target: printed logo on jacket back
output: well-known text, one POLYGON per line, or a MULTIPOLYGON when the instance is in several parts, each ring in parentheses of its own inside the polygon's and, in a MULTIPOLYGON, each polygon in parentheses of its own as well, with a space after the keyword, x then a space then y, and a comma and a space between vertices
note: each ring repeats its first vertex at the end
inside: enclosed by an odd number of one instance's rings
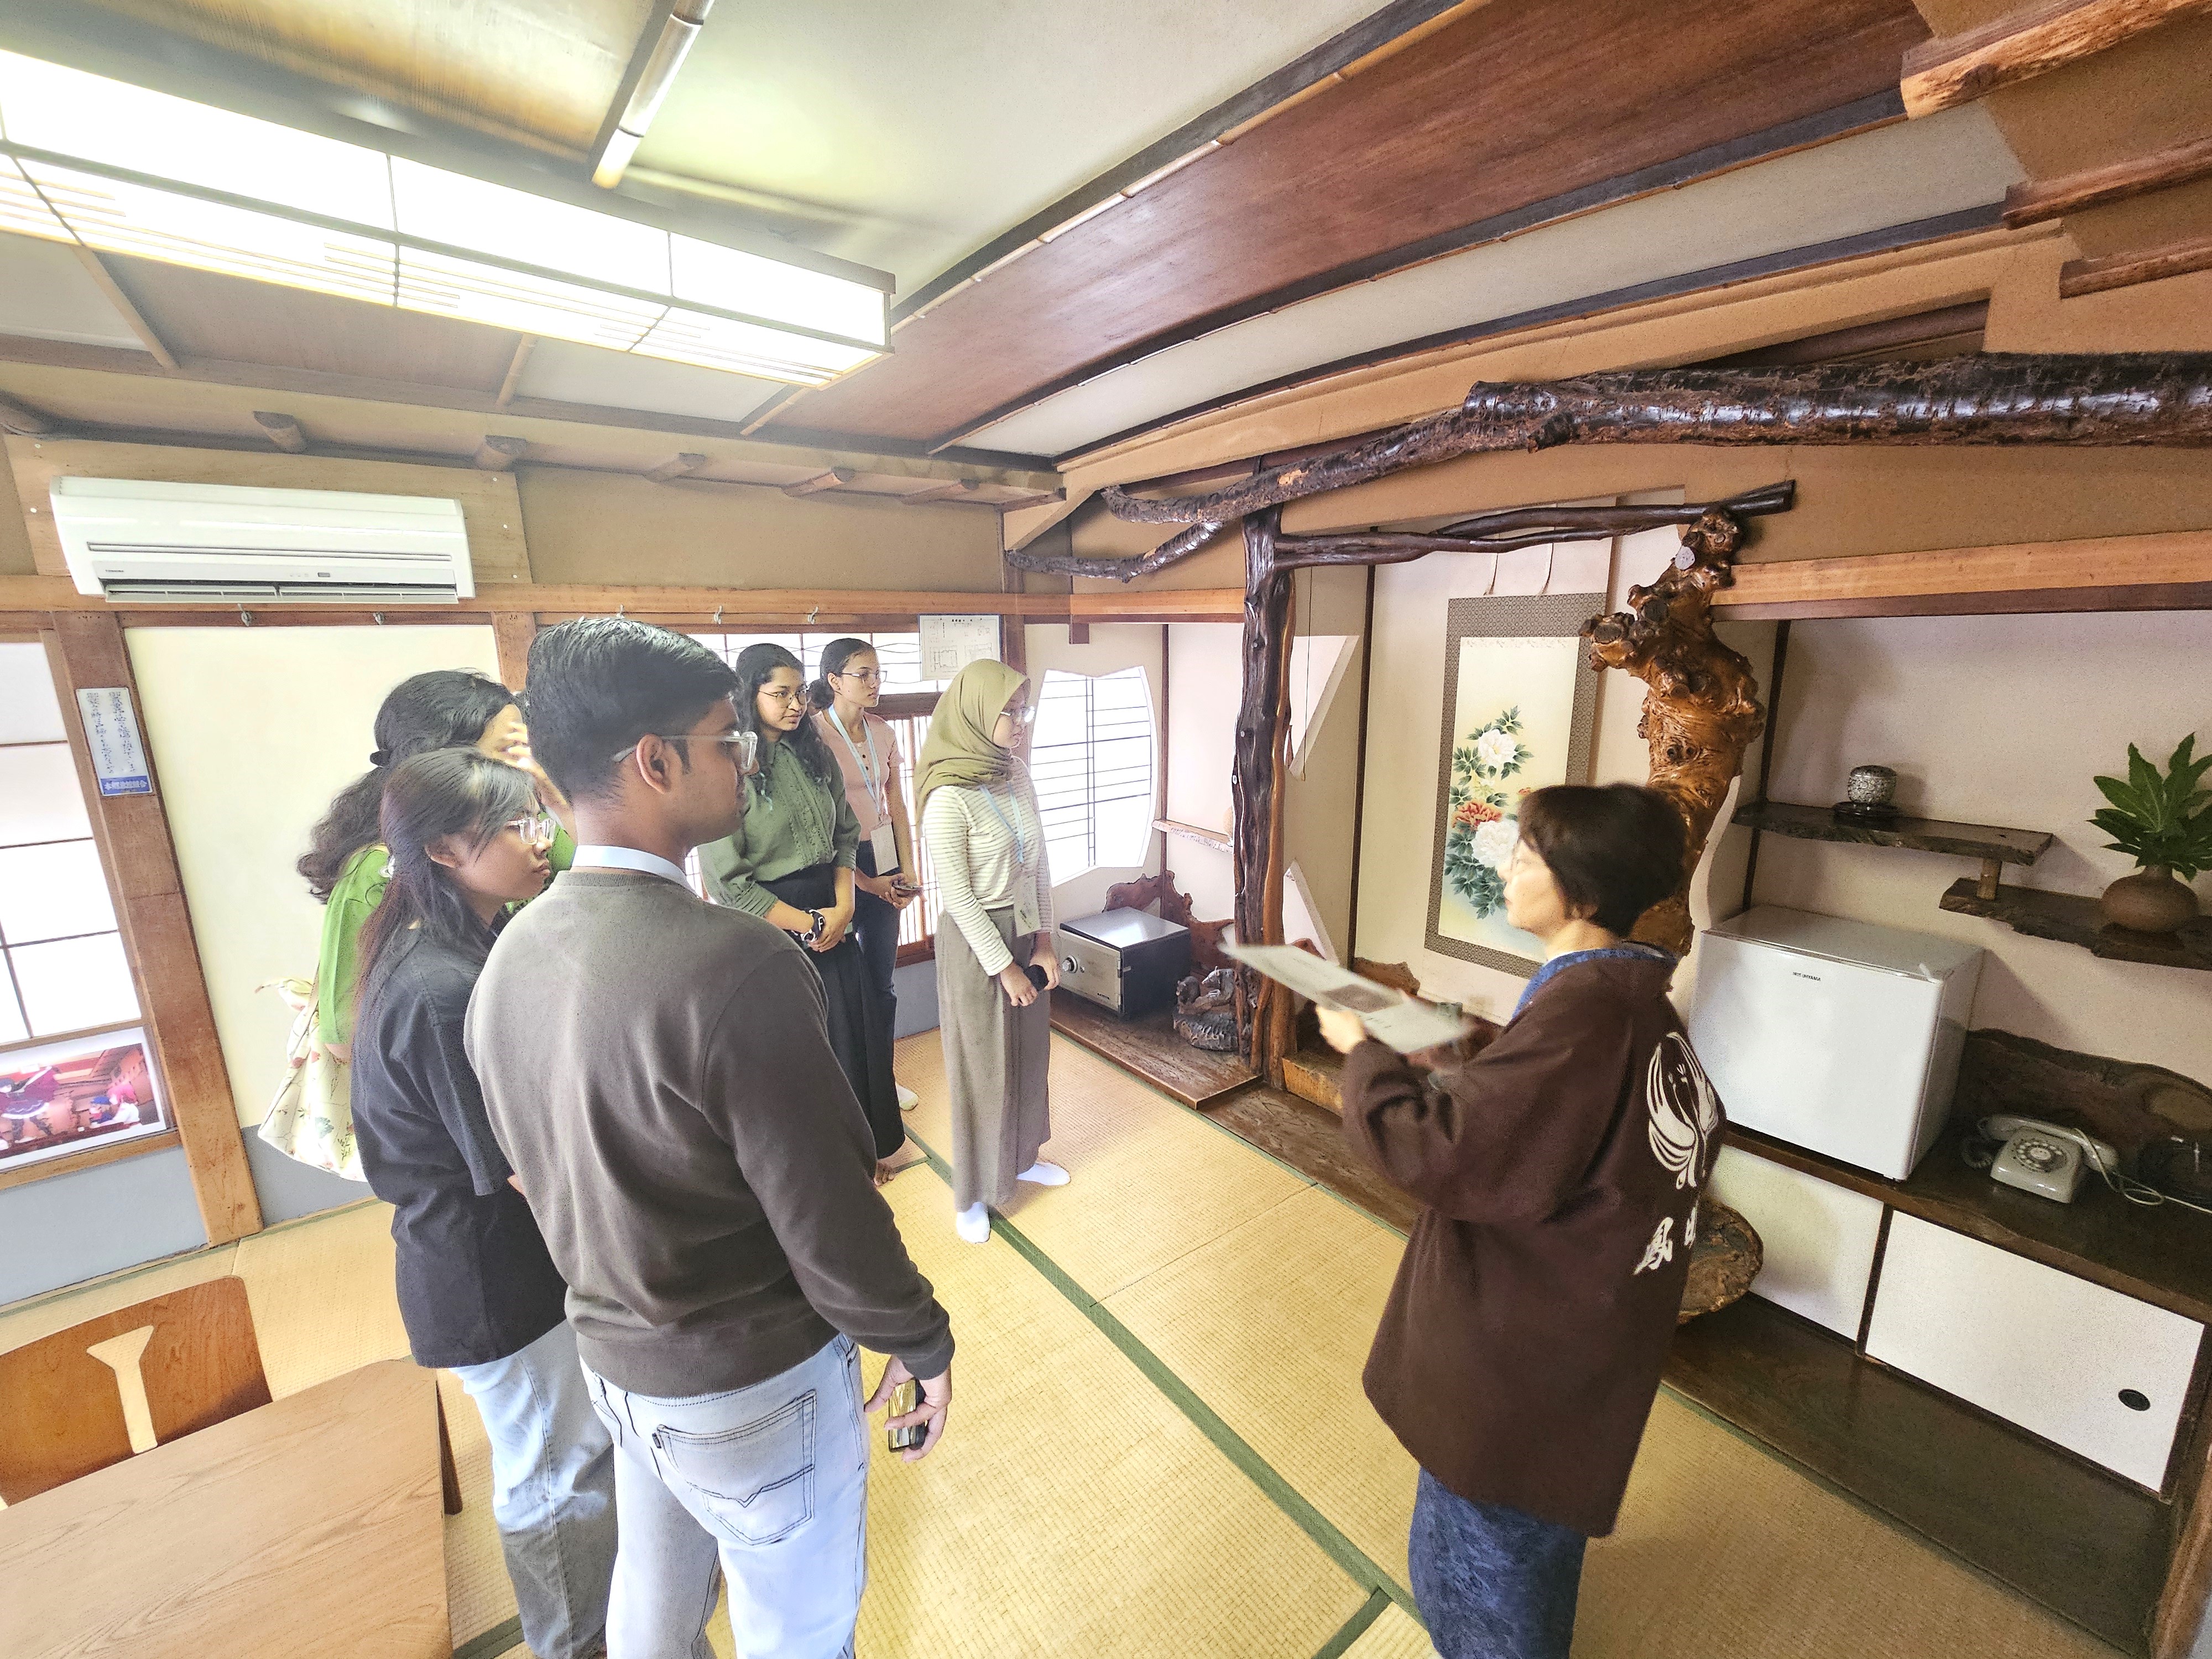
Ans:
MULTIPOLYGON (((1690 1190, 1692 1202, 1680 1220, 1680 1245, 1686 1252, 1694 1244, 1696 1228, 1695 1194, 1702 1186, 1715 1156, 1722 1113, 1718 1098, 1684 1035, 1669 1031, 1655 1047, 1646 1076, 1649 1145, 1662 1169, 1673 1176, 1675 1191, 1690 1190)), ((1657 1269, 1672 1261, 1675 1251, 1677 1218, 1662 1216, 1632 1275, 1657 1269)))

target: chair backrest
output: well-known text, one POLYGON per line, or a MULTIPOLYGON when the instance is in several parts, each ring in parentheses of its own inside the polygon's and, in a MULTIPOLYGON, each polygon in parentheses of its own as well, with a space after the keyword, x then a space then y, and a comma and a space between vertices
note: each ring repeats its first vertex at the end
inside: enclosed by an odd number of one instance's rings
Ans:
POLYGON ((243 1280, 230 1276, 205 1282, 82 1323, 0 1356, 0 1411, 4 1411, 8 1431, 0 1437, 0 1498, 11 1504, 127 1458, 133 1450, 125 1407, 128 1381, 88 1350, 112 1338, 151 1328, 137 1365, 155 1441, 167 1441, 270 1402, 243 1280))

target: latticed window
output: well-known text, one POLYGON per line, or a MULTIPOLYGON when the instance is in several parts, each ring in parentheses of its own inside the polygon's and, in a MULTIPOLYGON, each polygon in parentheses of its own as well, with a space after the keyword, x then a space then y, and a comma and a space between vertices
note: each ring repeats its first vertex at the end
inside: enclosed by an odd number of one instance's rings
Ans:
POLYGON ((1155 810, 1153 713, 1146 672, 1134 666, 1096 678, 1053 670, 1045 672, 1031 744, 1030 761, 1054 882, 1063 882, 1093 868, 1137 866, 1146 859, 1155 810))

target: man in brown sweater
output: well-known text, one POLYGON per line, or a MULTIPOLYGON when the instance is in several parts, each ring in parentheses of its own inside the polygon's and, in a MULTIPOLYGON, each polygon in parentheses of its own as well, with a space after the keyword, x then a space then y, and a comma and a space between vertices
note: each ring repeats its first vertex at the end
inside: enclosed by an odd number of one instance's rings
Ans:
POLYGON ((750 1659, 849 1656, 865 1571, 866 1419, 908 1376, 921 1380, 922 1404, 894 1425, 927 1425, 918 1458, 942 1437, 950 1399, 950 1321, 909 1259, 873 1179, 873 1139, 827 1041, 820 980, 788 937, 757 918, 705 903, 685 885, 681 861, 691 848, 731 834, 742 814, 751 739, 738 730, 728 667, 694 640, 632 621, 598 617, 550 628, 531 649, 528 698, 534 756, 576 807, 579 846, 573 869, 509 924, 492 951, 468 1011, 466 1043, 496 1134, 563 1277, 590 1394, 615 1443, 620 1542, 608 1626, 610 1659, 704 1658, 717 1560, 727 1579, 736 1651, 750 1659), (874 1398, 862 1405, 857 1343, 892 1356, 874 1398))

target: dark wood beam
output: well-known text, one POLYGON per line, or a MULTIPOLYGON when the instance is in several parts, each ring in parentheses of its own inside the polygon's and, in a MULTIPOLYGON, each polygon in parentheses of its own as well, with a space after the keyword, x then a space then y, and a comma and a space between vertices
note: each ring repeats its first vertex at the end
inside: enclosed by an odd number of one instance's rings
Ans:
POLYGON ((472 459, 473 465, 481 470, 494 471, 510 471, 515 461, 526 453, 529 447, 527 440, 520 437, 485 434, 472 459))
POLYGON ((2061 298, 2068 299, 2212 269, 2212 236, 2125 253, 2069 261, 2061 269, 2059 288, 2061 298))
POLYGON ((851 483, 858 475, 853 468, 834 467, 814 476, 781 487, 783 495, 793 497, 803 497, 842 488, 851 483))
POLYGON ((2008 13, 1973 29, 1928 42, 1905 53, 1899 87, 1908 116, 1919 117, 1984 97, 1993 91, 2077 63, 2177 18, 2212 10, 2212 0, 2050 0, 2008 13))
MULTIPOLYGON (((1282 943, 1282 834, 1279 751, 1288 729, 1286 669, 1293 619, 1293 580, 1273 567, 1273 543, 1279 528, 1280 513, 1267 508, 1244 521, 1247 576, 1241 659, 1241 698, 1234 738, 1232 787, 1237 933, 1241 943, 1282 943)), ((1285 988, 1241 966, 1237 971, 1240 1036, 1249 1060, 1279 1087, 1283 1030, 1288 1027, 1289 994, 1285 988)))
POLYGON ((2007 228, 2018 228, 2173 186, 2212 174, 2212 134, 2196 140, 2121 161, 2042 180, 2026 181, 2010 187, 2005 200, 2003 221, 2007 228))
POLYGON ((308 447, 307 441, 298 421, 289 415, 271 411, 254 410, 252 416, 276 447, 289 453, 305 453, 308 447))
POLYGON ((1222 531, 1228 520, 1208 520, 1192 526, 1143 556, 1133 559, 1062 554, 1042 554, 1023 550, 1009 550, 1003 555, 1006 564, 1015 570, 1075 575, 1126 582, 1154 573, 1197 552, 1222 531))
POLYGON ((1640 370, 1594 374, 1552 383, 1476 383, 1461 405, 1320 457, 1262 470, 1251 478, 1199 495, 1140 498, 1115 485, 1101 493, 1109 510, 1127 521, 1165 524, 1215 523, 1414 467, 1473 453, 1540 450, 1576 443, 1694 443, 1735 446, 1864 442, 1904 445, 2018 444, 2185 447, 2212 446, 2212 352, 2097 356, 1983 355, 1938 362, 1720 370, 1640 370))
POLYGON ((4 396, 0 396, 0 431, 21 435, 42 436, 54 432, 59 423, 55 418, 25 404, 4 396))
POLYGON ((658 483, 665 483, 695 472, 707 464, 708 457, 702 453, 678 453, 641 474, 647 481, 658 483))

